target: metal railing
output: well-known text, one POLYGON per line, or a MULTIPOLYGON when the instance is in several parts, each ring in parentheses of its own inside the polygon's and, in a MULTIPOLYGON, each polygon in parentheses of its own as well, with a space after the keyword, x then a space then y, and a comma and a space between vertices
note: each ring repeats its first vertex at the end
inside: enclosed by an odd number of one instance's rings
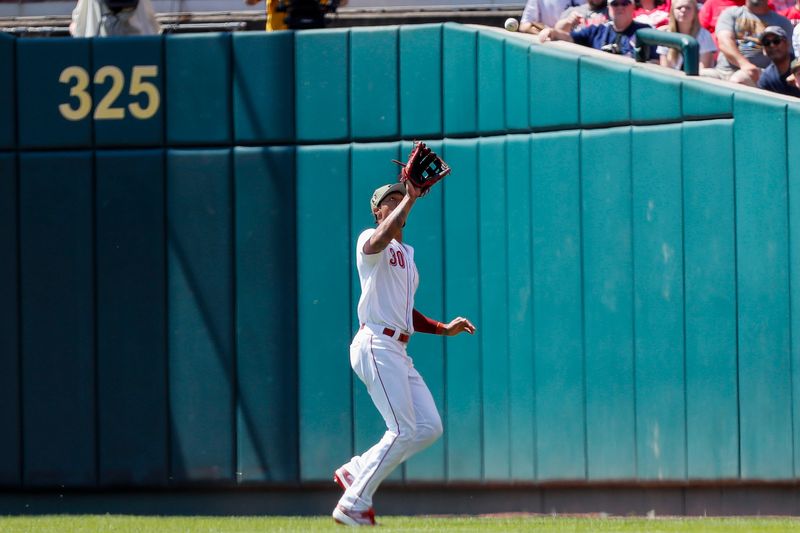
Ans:
POLYGON ((683 71, 690 76, 697 76, 699 73, 699 45, 696 39, 686 34, 663 31, 652 29, 641 29, 636 32, 636 61, 641 62, 646 62, 650 56, 650 46, 664 46, 679 49, 683 57, 683 71))

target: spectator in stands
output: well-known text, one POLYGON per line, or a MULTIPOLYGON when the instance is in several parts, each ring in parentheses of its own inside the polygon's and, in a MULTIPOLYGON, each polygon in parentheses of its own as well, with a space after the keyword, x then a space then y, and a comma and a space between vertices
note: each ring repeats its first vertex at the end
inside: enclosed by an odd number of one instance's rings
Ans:
POLYGON ((745 0, 706 0, 702 5, 698 15, 701 26, 709 31, 718 45, 715 32, 718 19, 721 13, 726 9, 730 7, 738 7, 744 5, 745 0))
POLYGON ((745 6, 728 8, 720 16, 717 22, 717 39, 720 52, 715 69, 701 69, 701 75, 730 81, 751 86, 755 86, 761 74, 761 70, 767 67, 771 62, 763 52, 759 37, 766 27, 779 25, 788 36, 794 30, 788 19, 770 10, 767 0, 746 0, 745 6))
POLYGON ((797 26, 800 21, 800 0, 797 0, 797 2, 783 10, 780 10, 779 13, 791 21, 793 25, 797 26))
POLYGON ((787 79, 788 82, 793 84, 800 91, 800 56, 791 62, 790 67, 790 73, 791 73, 787 79))
MULTIPOLYGON (((277 8, 278 4, 277 0, 266 0, 266 31, 271 31, 286 30, 288 28, 285 22, 285 11, 278 11, 277 8)), ((257 4, 262 0, 245 0, 247 5, 255 5, 257 4)))
MULTIPOLYGON (((590 26, 578 31, 568 32, 552 28, 545 28, 539 34, 540 41, 561 40, 579 44, 612 53, 633 57, 635 45, 635 31, 644 28, 651 28, 648 25, 633 21, 634 8, 632 0, 612 0, 608 2, 610 21, 601 25, 590 26)), ((659 60, 654 47, 652 47, 650 59, 654 61, 659 60)))
POLYGON ((523 32, 537 34, 546 26, 554 26, 558 21, 561 15, 566 9, 583 4, 587 0, 527 0, 521 19, 518 32, 523 32))
MULTIPOLYGON (((698 9, 697 0, 673 0, 669 16, 668 32, 680 33, 694 37, 697 41, 699 46, 699 59, 701 67, 712 68, 714 64, 714 58, 717 48, 711 36, 710 32, 701 26, 698 17, 698 9)), ((657 50, 660 57, 660 65, 671 68, 680 69, 683 65, 683 57, 678 49, 659 46, 657 50)))
POLYGON ((634 11, 634 19, 635 21, 647 24, 655 28, 659 28, 668 24, 669 18, 669 3, 664 0, 635 0, 636 9, 634 11))
POLYGON ((795 6, 796 0, 769 0, 769 4, 771 9, 781 14, 784 12, 789 10, 795 6))
POLYGON ((800 58, 800 24, 795 26, 792 36, 792 45, 795 58, 800 58))
POLYGON ((605 24, 609 19, 608 9, 606 0, 590 0, 585 4, 569 8, 562 13, 561 17, 554 27, 559 30, 570 32, 580 30, 592 25, 605 24))
POLYGON ((113 36, 130 35, 152 35, 161 33, 161 28, 157 20, 150 0, 78 0, 77 4, 72 13, 72 21, 69 27, 70 34, 75 37, 113 36))
MULTIPOLYGON (((266 31, 274 31, 290 29, 298 29, 321 28, 325 26, 325 14, 335 12, 338 7, 346 5, 348 0, 288 0, 281 2, 277 0, 266 0, 266 31)), ((262 0, 245 0, 246 5, 255 5, 262 0)))
POLYGON ((764 69, 762 74, 758 81, 758 87, 769 91, 796 97, 800 97, 800 89, 786 79, 792 74, 790 67, 792 60, 788 35, 783 28, 776 26, 771 26, 766 28, 759 38, 765 54, 773 62, 764 69))

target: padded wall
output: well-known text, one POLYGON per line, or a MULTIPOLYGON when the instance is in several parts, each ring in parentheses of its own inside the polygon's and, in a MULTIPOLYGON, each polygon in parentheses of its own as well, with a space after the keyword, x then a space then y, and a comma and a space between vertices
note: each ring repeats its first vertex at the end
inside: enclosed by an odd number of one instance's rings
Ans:
POLYGON ((650 127, 634 127, 632 131, 632 153, 637 155, 632 164, 632 206, 634 325, 635 342, 634 347, 636 426, 636 470, 638 479, 682 479, 686 473, 685 397, 684 334, 684 277, 682 217, 682 173, 679 158, 663 158, 664 152, 678 154, 682 151, 682 128, 679 124, 650 127))
POLYGON ((349 223, 349 188, 350 146, 333 145, 320 147, 300 147, 297 151, 297 202, 296 206, 297 248, 298 367, 300 480, 328 481, 334 469, 350 459, 353 449, 352 396, 349 389, 352 378, 347 349, 352 335, 350 285, 344 281, 350 278, 352 250, 349 223), (340 223, 331 224, 332 217, 340 223))
POLYGON ((18 223, 18 188, 16 166, 16 155, 11 152, 0 152, 0 253, 4 259, 0 264, 0 426, 5 428, 0 437, 0 486, 19 486, 21 479, 20 459, 21 427, 20 423, 19 320, 18 223))
POLYGON ((232 111, 235 142, 240 143, 256 143, 289 142, 295 138, 294 43, 294 34, 286 32, 263 33, 234 33, 233 38, 233 102, 232 111))
MULTIPOLYGON (((453 168, 459 168, 458 182, 446 182, 444 189, 444 226, 445 236, 442 248, 444 263, 444 316, 463 316, 477 320, 480 312, 480 262, 479 249, 476 245, 479 233, 478 206, 478 139, 451 140, 445 139, 444 156, 453 168)), ((483 326, 478 321, 476 338, 464 335, 448 339, 445 345, 446 399, 447 411, 444 421, 447 449, 447 481, 473 481, 482 479, 484 453, 482 449, 483 417, 481 370, 482 366, 481 341, 483 326), (465 447, 467 442, 475 443, 465 447)))
MULTIPOLYGON (((14 148, 16 144, 16 86, 12 83, 5 83, 0 86, 0 150, 14 148)), ((13 80, 15 76, 16 62, 16 40, 5 34, 0 34, 0 76, 5 80, 13 80)))
POLYGON ((297 140, 301 142, 329 142, 346 140, 350 136, 349 117, 349 31, 341 29, 327 31, 323 30, 314 30, 298 33, 295 38, 296 100, 296 112, 297 140))
POLYGON ((634 353, 632 265, 631 202, 632 173, 631 136, 630 128, 590 130, 582 134, 580 156, 583 161, 594 161, 592 166, 582 166, 581 178, 584 297, 584 330, 587 478, 594 479, 630 478, 636 475, 633 459, 635 455, 634 353))
POLYGON ((399 85, 398 81, 399 65, 398 47, 399 43, 399 26, 375 28, 352 28, 350 38, 351 48, 349 106, 352 135, 356 139, 396 138, 400 133, 399 100, 399 85))
POLYGON ((233 196, 231 154, 229 149, 189 150, 173 149, 166 155, 167 341, 169 368, 169 403, 171 420, 170 459, 173 482, 208 482, 232 480, 235 469, 235 448, 234 417, 235 388, 233 196))
POLYGON ((93 214, 92 153, 80 151, 74 152, 27 153, 21 156, 19 166, 21 280, 22 406, 24 435, 23 484, 32 487, 91 487, 96 483, 95 360, 95 306, 92 220, 93 214))
POLYGON ((0 265, 0 486, 70 487, 329 483, 332 470, 379 439, 385 426, 349 363, 348 345, 357 327, 358 282, 353 245, 362 230, 374 225, 367 203, 373 189, 393 179, 414 138, 426 139, 455 171, 415 206, 404 237, 414 247, 421 278, 416 307, 439 321, 467 315, 479 327, 476 336, 415 336, 409 349, 443 417, 444 437, 389 476, 390 482, 543 482, 793 480, 799 467, 797 279, 798 109, 796 105, 557 45, 543 47, 517 35, 450 23, 264 34, 204 34, 106 40, 0 40, 0 72, 15 80, 0 91, 0 249, 9 260, 0 265))
POLYGON ((737 94, 735 98, 734 149, 736 172, 735 194, 736 208, 737 342, 739 378, 740 464, 742 478, 788 479, 793 477, 792 430, 787 422, 791 419, 791 394, 789 264, 787 171, 786 134, 786 108, 784 104, 762 102, 756 97, 737 94), (772 162, 767 173, 759 160, 772 162), (758 153, 760 158, 748 157, 748 153, 758 153), (757 130, 762 134, 754 138, 752 132, 757 130))
POLYGON ((132 484, 164 485, 168 478, 166 317, 164 211, 164 154, 162 150, 99 151, 96 156, 96 208, 97 366, 99 465, 100 483, 109 485, 132 484))
POLYGON ((408 138, 413 137, 441 137, 443 125, 443 82, 442 61, 443 47, 442 24, 404 26, 400 27, 399 55, 400 124, 402 137, 408 138), (422 107, 425 111, 419 112, 422 107))
MULTIPOLYGON (((800 270, 799 256, 796 252, 799 242, 800 232, 790 230, 798 227, 800 211, 800 166, 796 158, 800 152, 800 109, 796 106, 789 106, 787 110, 787 149, 788 153, 787 172, 788 212, 790 259, 789 257, 791 332, 791 348, 790 359, 792 367, 791 377, 792 381, 792 408, 793 450, 795 458, 800 450, 800 444, 797 440, 800 436, 800 411, 800 369, 799 346, 800 322, 798 322, 800 287, 798 283, 798 274, 800 270)), ((796 460, 793 467, 795 477, 800 470, 800 466, 796 460)))
POLYGON ((475 342, 480 343, 483 416, 483 478, 495 480, 508 480, 510 476, 510 459, 508 453, 510 448, 509 389, 508 310, 507 259, 506 182, 505 139, 500 137, 479 140, 478 151, 478 209, 479 217, 478 244, 481 312, 473 318, 481 324, 481 329, 475 342))
POLYGON ((530 167, 527 163, 531 157, 531 144, 528 135, 519 134, 508 137, 505 146, 506 179, 505 190, 507 270, 507 308, 508 350, 509 448, 510 480, 520 480, 536 478, 535 444, 536 428, 535 380, 533 351, 534 341, 532 296, 533 288, 532 243, 532 220, 533 202, 530 167))
POLYGON ((194 144, 228 144, 232 137, 231 88, 231 34, 209 34, 172 34, 164 40, 165 60, 169 73, 165 86, 165 97, 168 103, 166 113, 166 139, 169 144, 183 145, 194 144))
POLYGON ((687 466, 689 479, 727 479, 739 477, 736 329, 736 302, 733 127, 732 121, 684 124, 682 150, 684 221, 685 300, 685 326, 687 466), (716 161, 707 157, 709 153, 718 154, 716 161))
POLYGON ((531 297, 533 320, 534 385, 536 414, 535 451, 537 479, 584 479, 586 471, 585 441, 586 437, 586 403, 584 398, 583 313, 583 300, 580 175, 580 160, 573 155, 580 152, 580 134, 576 132, 560 132, 530 136, 530 159, 520 162, 531 169, 531 207, 530 214, 533 287, 531 297))
POLYGON ((236 432, 237 454, 237 481, 244 483, 288 482, 298 478, 297 340, 292 333, 297 328, 296 305, 296 237, 292 220, 295 201, 295 147, 242 147, 234 149, 235 187, 236 371, 237 395, 236 432))

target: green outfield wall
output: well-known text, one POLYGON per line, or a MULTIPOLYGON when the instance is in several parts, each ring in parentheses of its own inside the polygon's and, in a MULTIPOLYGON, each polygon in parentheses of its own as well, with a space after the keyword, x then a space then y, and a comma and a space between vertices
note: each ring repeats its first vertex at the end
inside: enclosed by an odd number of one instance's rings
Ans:
POLYGON ((0 320, 0 484, 4 489, 276 486, 329 482, 333 469, 380 438, 383 423, 349 366, 348 345, 357 325, 356 235, 373 223, 367 201, 373 189, 397 176, 391 159, 405 157, 413 139, 425 139, 450 162, 454 173, 415 206, 405 237, 415 249, 421 278, 416 307, 438 319, 467 315, 479 328, 475 337, 414 336, 409 348, 443 415, 445 437, 391 475, 393 481, 534 483, 795 481, 800 473, 800 105, 760 92, 711 83, 571 46, 539 45, 524 37, 481 27, 433 25, 281 32, 91 39, 13 39, 0 34, 0 320))

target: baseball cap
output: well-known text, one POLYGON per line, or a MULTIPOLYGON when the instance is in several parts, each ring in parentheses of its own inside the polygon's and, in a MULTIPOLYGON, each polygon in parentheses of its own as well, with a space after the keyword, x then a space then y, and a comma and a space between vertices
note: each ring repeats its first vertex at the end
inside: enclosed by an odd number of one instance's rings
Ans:
POLYGON ((376 209, 382 200, 392 193, 399 192, 405 195, 406 193, 406 188, 404 183, 400 182, 396 182, 382 186, 375 190, 371 198, 371 206, 372 210, 376 209))
POLYGON ((784 39, 788 39, 788 36, 786 32, 781 26, 769 26, 759 35, 759 40, 763 39, 766 35, 770 34, 778 36, 784 39))

